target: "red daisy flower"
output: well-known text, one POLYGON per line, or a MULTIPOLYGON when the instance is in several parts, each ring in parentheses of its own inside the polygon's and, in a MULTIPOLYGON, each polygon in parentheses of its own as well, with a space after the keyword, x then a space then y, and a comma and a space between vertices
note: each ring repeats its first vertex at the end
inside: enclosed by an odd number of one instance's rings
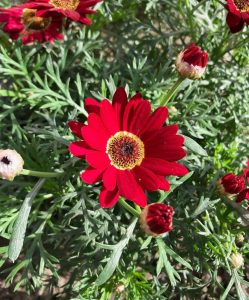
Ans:
POLYGON ((184 157, 187 154, 183 148, 184 137, 177 135, 178 125, 164 126, 165 121, 168 115, 168 110, 164 107, 159 107, 151 115, 151 106, 149 101, 143 99, 139 92, 128 101, 126 93, 124 89, 120 87, 115 93, 113 99, 112 104, 105 98, 100 104, 96 100, 89 98, 85 100, 85 107, 89 114, 87 122, 87 125, 75 121, 69 122, 69 126, 72 132, 82 140, 70 144, 69 149, 73 155, 85 159, 90 165, 86 170, 81 173, 81 178, 85 183, 92 184, 101 181, 103 182, 103 187, 100 194, 100 206, 107 208, 112 206, 118 201, 119 195, 127 199, 133 201, 142 207, 146 206, 146 196, 145 191, 155 191, 159 189, 167 191, 171 188, 165 177, 170 175, 179 176, 187 175, 188 171, 185 167, 176 162, 184 157))
POLYGON ((144 208, 140 216, 140 221, 142 229, 149 235, 155 236, 171 231, 173 227, 172 222, 174 211, 173 207, 170 206, 163 203, 152 203, 144 208))
POLYGON ((194 43, 191 43, 185 50, 181 51, 176 60, 176 66, 177 70, 182 77, 192 79, 198 79, 204 74, 208 61, 208 53, 204 51, 198 46, 194 43))
POLYGON ((37 16, 44 17, 49 17, 57 15, 62 15, 74 21, 79 22, 86 25, 89 25, 93 22, 85 15, 89 14, 93 14, 97 12, 90 8, 103 0, 31 0, 24 5, 27 6, 27 4, 29 8, 38 8, 37 16))
POLYGON ((26 8, 22 6, 15 6, 6 9, 2 8, 0 10, 0 23, 4 23, 3 30, 5 32, 14 40, 17 40, 20 36, 24 45, 36 41, 43 42, 47 41, 52 42, 57 39, 62 41, 63 35, 59 31, 62 25, 62 17, 52 18, 45 18, 36 16, 37 9, 32 9, 26 8))
POLYGON ((232 196, 236 194, 241 192, 245 187, 245 181, 243 176, 242 175, 238 176, 232 173, 229 173, 224 176, 221 179, 218 183, 218 187, 220 192, 228 196, 232 196))
POLYGON ((226 20, 231 32, 236 33, 242 30, 244 26, 245 23, 249 25, 249 1, 247 0, 227 0, 227 4, 226 7, 228 11, 227 20, 226 20))

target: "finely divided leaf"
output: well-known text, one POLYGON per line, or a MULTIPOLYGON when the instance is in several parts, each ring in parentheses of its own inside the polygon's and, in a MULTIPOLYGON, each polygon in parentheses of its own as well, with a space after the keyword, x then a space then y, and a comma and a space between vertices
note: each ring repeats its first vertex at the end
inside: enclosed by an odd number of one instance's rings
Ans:
POLYGON ((96 280, 96 285, 101 285, 105 283, 112 275, 117 267, 121 256, 124 249, 128 243, 133 233, 135 226, 137 222, 137 218, 134 218, 127 230, 126 235, 124 235, 121 241, 116 245, 115 246, 111 256, 103 270, 96 280))

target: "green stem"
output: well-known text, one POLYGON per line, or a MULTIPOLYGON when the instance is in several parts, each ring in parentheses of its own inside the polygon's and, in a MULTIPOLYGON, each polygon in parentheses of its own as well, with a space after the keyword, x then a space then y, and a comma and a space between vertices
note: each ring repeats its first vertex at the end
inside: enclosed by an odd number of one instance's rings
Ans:
POLYGON ((164 106, 168 104, 168 103, 174 95, 178 88, 182 83, 185 79, 186 78, 180 77, 178 79, 168 92, 167 92, 165 96, 163 96, 163 98, 160 104, 160 106, 164 106))
POLYGON ((45 178, 49 178, 58 177, 64 174, 64 172, 59 173, 57 172, 45 172, 35 171, 23 169, 21 173, 19 174, 22 175, 31 176, 45 178))
POLYGON ((140 216, 140 212, 139 212, 130 205, 122 198, 120 196, 119 200, 119 204, 121 205, 128 211, 136 217, 139 218, 140 216))

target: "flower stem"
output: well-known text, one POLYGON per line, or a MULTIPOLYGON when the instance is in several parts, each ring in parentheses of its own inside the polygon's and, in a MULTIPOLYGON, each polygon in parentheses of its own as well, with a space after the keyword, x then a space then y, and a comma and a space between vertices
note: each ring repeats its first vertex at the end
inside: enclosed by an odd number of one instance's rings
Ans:
POLYGON ((23 169, 21 173, 20 174, 22 175, 38 177, 45 178, 49 178, 58 177, 64 174, 64 172, 59 173, 57 172, 45 172, 35 171, 23 169))
POLYGON ((180 77, 179 77, 177 81, 175 83, 165 95, 162 100, 160 104, 160 106, 164 106, 168 104, 168 103, 174 95, 178 88, 182 83, 185 79, 186 78, 180 77))
POLYGON ((124 198, 120 197, 119 200, 119 204, 121 205, 128 211, 133 215, 138 218, 139 218, 140 214, 138 210, 135 209, 124 200, 124 198))

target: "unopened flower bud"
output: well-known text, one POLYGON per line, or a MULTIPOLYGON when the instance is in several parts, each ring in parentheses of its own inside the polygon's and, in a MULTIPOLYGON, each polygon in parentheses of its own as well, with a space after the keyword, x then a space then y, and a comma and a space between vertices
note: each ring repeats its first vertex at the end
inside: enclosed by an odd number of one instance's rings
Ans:
POLYGON ((228 197, 230 197, 239 193, 245 188, 245 181, 242 175, 238 176, 232 173, 228 173, 219 180, 217 184, 217 188, 220 193, 227 196, 228 197))
POLYGON ((18 175, 23 169, 24 162, 22 158, 19 153, 18 153, 14 150, 6 149, 8 150, 1 150, 0 148, 0 178, 11 181, 15 178, 14 177, 18 175))
POLYGON ((124 292, 125 288, 125 285, 123 284, 119 284, 116 289, 116 292, 120 294, 124 292))
POLYGON ((208 61, 208 53, 204 51, 194 43, 191 43, 190 45, 177 56, 176 63, 176 68, 179 73, 181 77, 192 79, 198 79, 204 74, 208 61))
POLYGON ((243 243, 245 238, 244 235, 240 233, 240 235, 239 233, 236 237, 236 243, 238 244, 242 244, 243 243))
POLYGON ((140 221, 142 229, 149 235, 155 236, 171 231, 173 227, 172 226, 172 218, 174 213, 174 209, 170 206, 163 203, 154 203, 145 207, 142 212, 140 216, 140 221))
POLYGON ((239 253, 233 253, 231 256, 231 262, 233 266, 237 269, 241 268, 243 266, 244 262, 243 256, 239 253))

